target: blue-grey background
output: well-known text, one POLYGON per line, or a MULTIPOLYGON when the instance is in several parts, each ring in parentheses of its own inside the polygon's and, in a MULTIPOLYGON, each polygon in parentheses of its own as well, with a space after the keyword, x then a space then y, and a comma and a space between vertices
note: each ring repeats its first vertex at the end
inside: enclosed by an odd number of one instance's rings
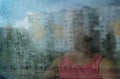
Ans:
POLYGON ((5 76, 11 79, 13 76, 13 78, 24 79, 36 79, 41 78, 41 74, 46 70, 51 63, 54 58, 64 53, 69 52, 72 50, 73 45, 72 30, 74 26, 77 26, 82 28, 85 33, 95 38, 96 47, 97 51, 112 59, 119 68, 120 64, 120 12, 120 0, 0 0, 0 67, 1 75, 5 76), (10 77, 11 74, 11 78, 10 77))

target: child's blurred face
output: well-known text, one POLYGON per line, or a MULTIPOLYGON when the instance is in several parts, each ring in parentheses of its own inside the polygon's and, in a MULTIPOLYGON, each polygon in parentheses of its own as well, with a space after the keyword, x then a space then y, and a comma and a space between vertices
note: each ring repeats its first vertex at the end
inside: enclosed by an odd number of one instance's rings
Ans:
POLYGON ((91 42, 87 42, 83 40, 86 38, 85 32, 84 34, 83 30, 79 27, 75 27, 73 31, 73 36, 74 34, 73 38, 74 36, 74 45, 75 49, 85 52, 89 51, 92 43, 91 42))

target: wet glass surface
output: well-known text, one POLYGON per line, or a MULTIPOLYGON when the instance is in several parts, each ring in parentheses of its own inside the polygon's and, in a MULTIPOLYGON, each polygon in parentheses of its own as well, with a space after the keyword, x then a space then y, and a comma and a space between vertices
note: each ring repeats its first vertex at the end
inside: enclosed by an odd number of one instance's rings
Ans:
POLYGON ((120 1, 118 0, 98 0, 98 2, 95 1, 97 0, 90 1, 92 0, 86 0, 82 1, 78 0, 75 1, 71 0, 66 1, 60 0, 61 1, 55 0, 52 1, 48 0, 17 0, 19 1, 13 0, 0 0, 0 68, 1 74, 0 79, 2 79, 2 75, 5 76, 10 79, 39 79, 43 78, 41 76, 51 63, 55 57, 59 56, 65 53, 72 51, 74 46, 73 42, 74 40, 74 36, 73 32, 78 30, 73 28, 75 27, 79 27, 82 29, 77 31, 81 32, 83 32, 87 35, 94 37, 94 42, 96 49, 95 51, 100 52, 106 56, 107 57, 113 60, 113 62, 117 65, 118 71, 120 64, 120 5, 120 1))

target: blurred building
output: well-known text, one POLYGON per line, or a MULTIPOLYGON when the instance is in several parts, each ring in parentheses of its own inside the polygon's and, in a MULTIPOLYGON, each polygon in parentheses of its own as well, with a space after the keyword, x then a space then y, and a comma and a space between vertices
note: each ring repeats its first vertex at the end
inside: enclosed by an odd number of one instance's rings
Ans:
POLYGON ((84 7, 82 8, 83 20, 83 27, 85 31, 84 32, 88 34, 90 36, 94 38, 94 46, 95 44, 94 48, 95 46, 97 50, 101 50, 99 49, 100 47, 100 34, 98 29, 94 29, 97 28, 99 28, 99 17, 98 12, 96 8, 84 7))
POLYGON ((29 27, 29 31, 31 35, 32 39, 36 46, 36 48, 40 49, 42 52, 46 50, 46 38, 45 27, 44 23, 45 25, 44 21, 45 21, 44 17, 45 19, 45 14, 43 13, 38 14, 30 13, 29 13, 27 18, 28 20, 29 27))
POLYGON ((114 22, 113 25, 114 34, 116 39, 116 51, 120 51, 120 20, 118 20, 114 22))
POLYGON ((55 50, 55 51, 63 53, 61 52, 64 52, 68 50, 67 47, 68 49, 68 47, 65 40, 66 40, 65 37, 68 33, 66 33, 67 28, 66 30, 67 25, 66 27, 66 22, 65 18, 66 10, 61 10, 57 12, 55 12, 53 13, 54 17, 54 25, 55 23, 54 30, 54 42, 55 48, 54 46, 55 50))
POLYGON ((69 52, 70 51, 72 50, 74 45, 73 42, 73 17, 74 11, 72 10, 66 10, 65 17, 64 16, 65 24, 65 29, 64 34, 65 38, 64 36, 65 40, 66 48, 69 52))
POLYGON ((118 51, 120 51, 120 6, 113 6, 115 14, 115 16, 113 17, 115 17, 113 22, 112 23, 112 27, 114 31, 115 38, 116 40, 115 39, 116 43, 115 46, 116 44, 115 48, 116 46, 115 50, 118 51))
MULTIPOLYGON (((113 6, 109 5, 111 6, 102 7, 98 8, 99 16, 99 21, 100 27, 96 29, 99 29, 100 33, 100 38, 101 50, 104 50, 103 43, 105 40, 108 33, 112 32, 114 22, 116 21, 114 20, 119 20, 120 16, 120 11, 118 6, 113 6)), ((118 48, 118 46, 115 47, 118 48)), ((118 39, 117 37, 116 39, 118 39)))
POLYGON ((55 41, 54 34, 54 28, 55 26, 54 17, 53 13, 49 13, 47 16, 46 22, 47 20, 47 22, 45 26, 46 35, 46 39, 47 51, 49 53, 53 53, 54 51, 54 39, 55 41))
POLYGON ((100 35, 99 37, 100 33, 99 35, 99 30, 98 30, 94 28, 99 27, 99 18, 98 20, 99 16, 97 10, 93 8, 88 7, 84 7, 82 8, 78 10, 79 9, 73 10, 72 14, 73 12, 72 17, 72 21, 73 25, 72 23, 73 28, 76 27, 80 27, 81 28, 81 32, 82 30, 85 34, 94 38, 94 41, 96 49, 98 48, 99 51, 100 45, 100 39, 99 41, 100 35))
POLYGON ((99 38, 100 38, 99 34, 99 30, 98 30, 94 28, 99 27, 99 19, 98 19, 99 17, 96 9, 95 9, 88 7, 84 7, 80 9, 77 9, 67 10, 65 14, 66 14, 65 17, 65 21, 66 25, 65 29, 66 27, 66 31, 65 35, 67 36, 65 36, 67 39, 67 43, 69 46, 67 47, 70 47, 72 49, 74 45, 73 40, 74 39, 73 32, 73 28, 75 27, 79 27, 82 29, 79 31, 83 31, 86 35, 92 36, 90 37, 94 37, 94 42, 96 43, 96 47, 98 48, 100 47, 100 43, 99 38))

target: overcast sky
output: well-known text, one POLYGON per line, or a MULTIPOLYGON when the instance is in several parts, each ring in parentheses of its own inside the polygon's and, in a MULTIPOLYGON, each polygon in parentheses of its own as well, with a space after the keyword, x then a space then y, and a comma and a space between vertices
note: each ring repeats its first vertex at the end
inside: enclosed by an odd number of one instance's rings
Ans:
POLYGON ((88 6, 95 7, 102 6, 106 6, 111 3, 118 4, 120 3, 120 0, 0 0, 0 15, 2 19, 6 19, 7 21, 12 22, 16 21, 16 20, 24 18, 28 12, 33 12, 38 13, 42 11, 54 11, 58 10, 62 8, 78 8, 82 6, 88 6))

